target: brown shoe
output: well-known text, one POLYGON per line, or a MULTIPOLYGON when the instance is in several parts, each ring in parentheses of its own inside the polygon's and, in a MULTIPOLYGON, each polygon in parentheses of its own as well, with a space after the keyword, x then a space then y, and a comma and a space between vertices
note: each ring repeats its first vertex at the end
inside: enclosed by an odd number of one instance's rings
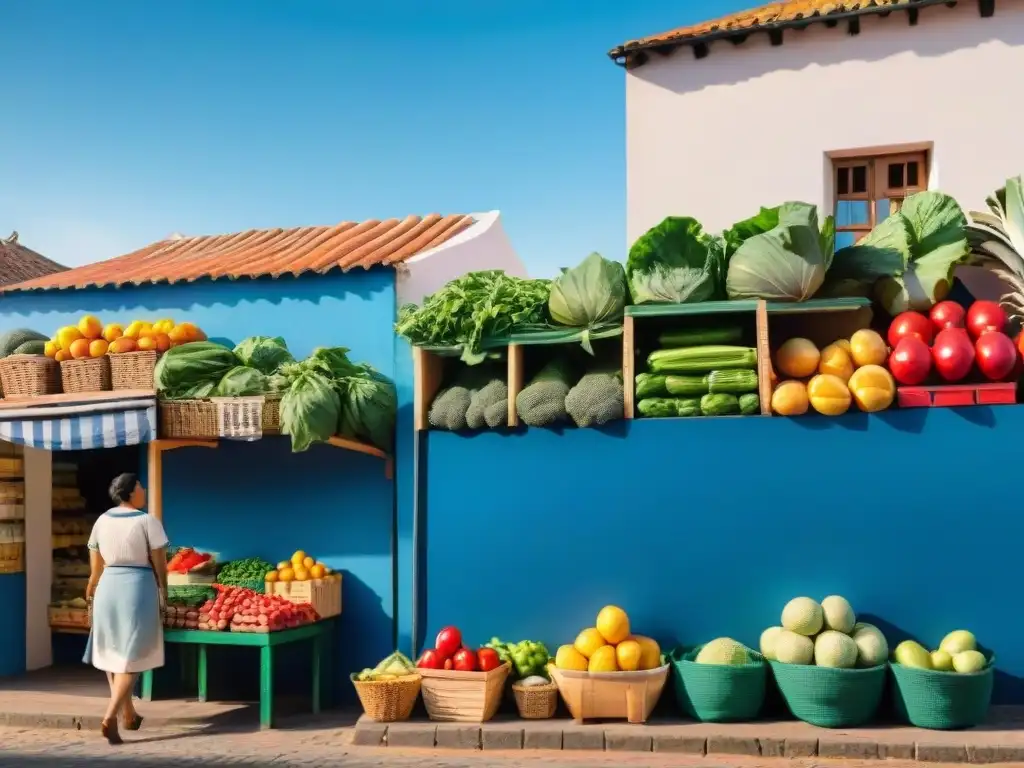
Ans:
POLYGON ((131 719, 126 717, 124 721, 124 728, 128 731, 137 731, 141 728, 144 718, 136 713, 131 719))
POLYGON ((120 745, 124 743, 119 734, 117 722, 115 718, 113 721, 104 721, 101 725, 101 735, 107 740, 109 745, 120 745))

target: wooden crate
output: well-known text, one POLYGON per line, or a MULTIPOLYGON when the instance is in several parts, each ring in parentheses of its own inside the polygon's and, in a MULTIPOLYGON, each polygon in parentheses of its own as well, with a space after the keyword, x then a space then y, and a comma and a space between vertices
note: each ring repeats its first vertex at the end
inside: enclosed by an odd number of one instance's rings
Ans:
MULTIPOLYGON (((453 349, 437 350, 420 347, 413 347, 414 377, 414 430, 419 431, 429 430, 429 413, 432 402, 443 384, 446 377, 453 366, 461 365, 453 349)), ((508 374, 509 402, 508 426, 516 426, 518 421, 515 415, 514 402, 515 395, 522 386, 522 351, 518 345, 506 346, 494 346, 493 350, 507 350, 506 358, 508 374), (518 387, 514 384, 519 381, 518 387)))
POLYGON ((669 667, 665 665, 654 670, 635 672, 594 673, 560 670, 550 664, 549 672, 576 723, 594 719, 624 719, 633 724, 646 722, 658 701, 666 683, 669 667))
POLYGON ((316 579, 305 581, 277 582, 265 582, 265 594, 279 596, 297 604, 310 604, 321 618, 327 618, 340 615, 342 611, 342 576, 338 572, 321 579, 316 579))
POLYGON ((70 631, 80 631, 87 632, 90 627, 89 609, 74 608, 55 606, 50 606, 48 610, 49 624, 52 629, 70 631))
POLYGON ((417 669, 422 678, 421 693, 426 710, 431 720, 443 722, 485 722, 494 717, 501 703, 503 691, 510 669, 508 662, 489 672, 462 672, 447 670, 417 669))
POLYGON ((25 560, 24 556, 25 546, 23 542, 15 542, 11 543, 0 543, 0 574, 23 573, 25 569, 25 560))

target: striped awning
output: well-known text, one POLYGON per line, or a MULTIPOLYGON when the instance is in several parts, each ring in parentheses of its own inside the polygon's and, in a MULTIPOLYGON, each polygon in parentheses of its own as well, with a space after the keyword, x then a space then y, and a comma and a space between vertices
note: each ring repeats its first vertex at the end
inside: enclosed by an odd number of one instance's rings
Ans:
POLYGON ((6 408, 0 411, 0 439, 26 446, 54 451, 120 447, 146 443, 156 438, 157 430, 156 400, 153 396, 119 399, 64 401, 59 404, 31 406, 27 400, 25 408, 6 408))

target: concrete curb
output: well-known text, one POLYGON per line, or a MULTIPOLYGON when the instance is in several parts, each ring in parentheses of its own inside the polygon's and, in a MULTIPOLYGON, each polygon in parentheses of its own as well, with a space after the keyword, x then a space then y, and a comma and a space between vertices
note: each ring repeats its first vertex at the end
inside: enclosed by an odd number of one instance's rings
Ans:
POLYGON ((739 735, 709 732, 707 736, 679 733, 676 725, 575 725, 568 721, 512 721, 481 724, 414 722, 380 724, 363 718, 356 724, 352 745, 370 747, 431 748, 478 750, 579 750, 613 752, 648 752, 703 756, 732 755, 783 758, 844 758, 866 760, 898 759, 945 763, 997 763, 1024 762, 1024 745, 975 744, 953 741, 899 740, 886 741, 852 737, 843 733, 815 738, 779 738, 770 736, 771 725, 766 726, 764 735, 739 735))

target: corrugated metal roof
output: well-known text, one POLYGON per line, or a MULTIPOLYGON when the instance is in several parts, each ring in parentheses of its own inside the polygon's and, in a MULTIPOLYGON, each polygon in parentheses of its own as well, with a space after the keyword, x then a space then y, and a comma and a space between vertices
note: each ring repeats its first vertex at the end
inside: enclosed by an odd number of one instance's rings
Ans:
POLYGON ((0 286, 5 286, 66 270, 67 268, 18 243, 18 233, 14 231, 8 239, 0 238, 0 286))
POLYGON ((59 273, 0 287, 0 291, 79 288, 168 282, 173 283, 203 279, 275 277, 313 272, 322 273, 338 268, 346 271, 355 267, 369 268, 378 265, 393 265, 442 244, 473 224, 471 215, 431 216, 347 222, 332 226, 253 230, 233 234, 193 237, 176 235, 126 255, 59 273))
POLYGON ((827 21, 843 16, 887 13, 893 10, 904 10, 942 3, 946 0, 787 0, 770 3, 709 21, 674 29, 660 34, 629 41, 611 50, 608 55, 614 60, 626 58, 632 53, 666 45, 691 45, 716 39, 739 37, 748 33, 790 25, 796 26, 827 21))

